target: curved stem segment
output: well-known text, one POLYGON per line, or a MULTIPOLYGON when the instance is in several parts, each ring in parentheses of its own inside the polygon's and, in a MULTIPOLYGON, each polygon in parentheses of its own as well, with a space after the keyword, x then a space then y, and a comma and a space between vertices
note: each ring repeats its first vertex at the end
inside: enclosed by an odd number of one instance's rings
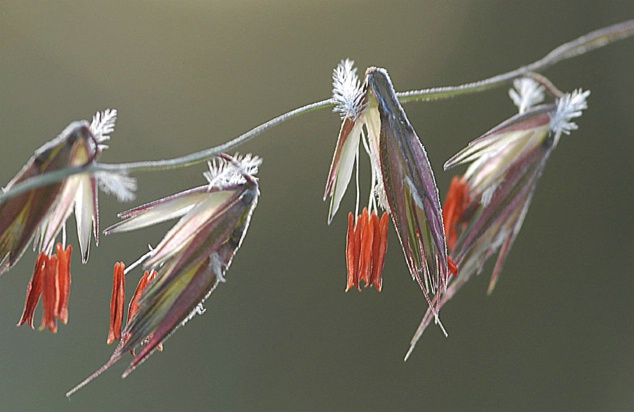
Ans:
POLYGON ((274 118, 223 144, 184 156, 166 160, 133 162, 131 163, 109 164, 95 162, 85 165, 65 168, 30 178, 14 186, 8 191, 0 194, 0 204, 13 197, 36 188, 58 182, 72 175, 82 173, 108 172, 113 173, 128 173, 134 171, 155 171, 186 167, 206 161, 217 156, 221 153, 229 151, 261 134, 267 130, 299 115, 326 108, 332 108, 336 104, 333 99, 327 99, 298 108, 274 118))
POLYGON ((298 108, 274 118, 223 144, 205 150, 169 160, 150 161, 116 164, 100 164, 96 170, 113 172, 130 171, 146 171, 165 170, 193 165, 210 159, 217 156, 221 153, 230 151, 242 144, 254 138, 269 129, 300 115, 321 109, 334 107, 336 103, 333 99, 327 99, 298 108))
POLYGON ((518 78, 522 77, 531 72, 541 71, 563 60, 578 56, 611 43, 634 35, 634 19, 623 22, 594 31, 556 48, 541 59, 528 65, 509 72, 479 81, 456 86, 443 87, 398 93, 397 94, 401 103, 430 100, 444 99, 465 94, 477 93, 505 85, 518 78))
MULTIPOLYGON (((6 192, 0 194, 0 203, 20 194, 39 187, 60 181, 74 174, 99 172, 126 173, 133 171, 157 171, 190 166, 210 159, 223 152, 231 151, 237 146, 250 140, 267 130, 300 115, 335 106, 334 99, 327 99, 292 110, 256 127, 251 130, 224 144, 174 159, 116 164, 93 163, 85 166, 67 168, 28 179, 16 185, 6 192)), ((401 103, 420 101, 443 99, 461 95, 477 93, 503 86, 518 78, 543 70, 563 60, 578 56, 611 43, 634 35, 634 19, 597 30, 557 47, 540 60, 518 69, 483 80, 456 86, 443 87, 396 93, 401 103)))

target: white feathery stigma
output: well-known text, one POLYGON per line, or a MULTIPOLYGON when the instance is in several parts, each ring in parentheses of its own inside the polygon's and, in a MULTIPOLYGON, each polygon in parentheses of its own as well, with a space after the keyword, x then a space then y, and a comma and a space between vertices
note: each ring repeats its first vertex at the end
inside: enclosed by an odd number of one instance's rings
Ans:
MULTIPOLYGON (((127 172, 107 172, 101 171, 94 174, 96 180, 100 189, 106 194, 113 195, 121 202, 134 200, 137 187, 136 179, 129 176, 127 172)), ((106 109, 102 112, 98 112, 94 115, 90 126, 90 130, 97 143, 97 148, 94 147, 94 142, 89 142, 94 149, 101 151, 109 147, 102 143, 110 139, 110 135, 114 130, 117 117, 117 109, 106 109)))
POLYGON ((573 130, 575 130, 579 127, 571 120, 581 116, 583 110, 587 108, 586 98, 590 95, 590 90, 582 91, 582 89, 577 89, 571 93, 567 93, 557 101, 557 106, 555 112, 551 114, 550 128, 558 137, 561 133, 568 134, 573 130))
POLYGON ((109 146, 100 144, 110 139, 110 135, 109 134, 113 132, 117 118, 117 109, 107 109, 102 112, 97 112, 93 117, 90 127, 90 129, 97 142, 100 150, 105 150, 109 146))
POLYGON ((114 195, 120 202, 127 202, 135 199, 135 192, 137 188, 137 183, 135 178, 131 177, 124 172, 119 173, 107 172, 96 172, 95 176, 101 190, 107 194, 114 195))
POLYGON ((354 62, 348 58, 340 62, 333 72, 333 98, 337 104, 333 110, 339 113, 342 119, 349 118, 355 119, 360 115, 363 110, 364 89, 361 85, 354 66, 354 62))
POLYGON ((513 81, 514 88, 509 89, 509 95, 515 105, 518 107, 519 113, 523 113, 534 105, 541 103, 544 99, 544 86, 530 78, 520 78, 513 81))
POLYGON ((260 157, 249 154, 242 156, 236 154, 232 161, 221 158, 216 158, 208 162, 209 171, 202 173, 208 182, 210 187, 222 188, 226 186, 238 185, 246 183, 245 175, 253 176, 258 173, 258 168, 263 161, 260 157))

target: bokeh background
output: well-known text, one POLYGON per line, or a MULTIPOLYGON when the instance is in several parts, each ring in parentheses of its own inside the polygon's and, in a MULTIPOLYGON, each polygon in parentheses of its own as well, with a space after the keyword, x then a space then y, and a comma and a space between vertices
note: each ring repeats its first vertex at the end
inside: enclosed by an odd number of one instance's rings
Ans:
MULTIPOLYGON (((30 251, 0 282, 0 410, 529 410, 625 410, 634 408, 634 235, 632 165, 634 154, 634 38, 559 64, 543 73, 563 90, 591 89, 588 112, 579 120, 580 130, 563 139, 548 164, 523 227, 492 297, 485 295, 493 261, 442 310, 449 338, 430 326, 407 364, 402 359, 426 306, 417 284, 412 282, 392 228, 382 291, 344 292, 346 211, 352 208, 355 196, 348 193, 341 212, 328 227, 322 194, 339 127, 339 117, 326 110, 289 121, 239 149, 262 156, 261 199, 244 244, 223 284, 206 303, 207 312, 174 334, 164 348, 124 381, 119 376, 127 364, 123 361, 68 401, 63 394, 107 360, 113 348, 105 346, 113 262, 131 262, 159 240, 171 223, 133 233, 103 238, 84 267, 74 255, 70 322, 54 335, 16 327, 35 257, 30 251)), ((532 62, 560 44, 592 30, 634 17, 633 1, 469 1, 403 2, 216 1, 0 2, 0 180, 6 184, 40 145, 57 135, 71 120, 88 119, 98 110, 117 107, 120 116, 105 163, 168 158, 220 144, 281 113, 331 95, 331 71, 342 58, 353 58, 362 72, 370 65, 386 67, 399 91, 475 81, 532 62)), ((445 101, 407 104, 404 108, 427 148, 443 198, 452 175, 441 170, 442 163, 471 140, 515 112, 505 89, 445 101)), ((138 175, 138 199, 129 205, 101 195, 102 228, 116 222, 117 211, 203 183, 204 165, 173 171, 138 175)), ((368 182, 368 167, 365 163, 361 181, 368 182)), ((130 275, 134 285, 139 272, 130 275)))

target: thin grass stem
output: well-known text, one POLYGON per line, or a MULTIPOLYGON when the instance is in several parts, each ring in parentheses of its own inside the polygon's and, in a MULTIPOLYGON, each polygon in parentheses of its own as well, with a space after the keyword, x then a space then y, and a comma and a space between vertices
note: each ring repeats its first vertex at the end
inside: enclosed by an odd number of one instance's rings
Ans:
MULTIPOLYGON (((39 187, 58 182, 72 175, 82 173, 93 173, 101 171, 115 173, 144 172, 166 170, 194 165, 208 160, 224 152, 232 151, 238 146, 258 136, 269 129, 301 115, 320 110, 335 107, 335 102, 332 98, 303 106, 276 117, 221 145, 183 156, 165 160, 112 164, 94 162, 88 165, 71 167, 33 177, 13 186, 10 190, 0 194, 0 204, 13 197, 39 187)), ((564 60, 578 56, 611 43, 634 35, 634 19, 594 31, 557 47, 541 59, 518 69, 479 81, 456 86, 441 87, 397 93, 400 103, 445 99, 462 95, 478 93, 507 85, 515 79, 541 71, 564 60)))

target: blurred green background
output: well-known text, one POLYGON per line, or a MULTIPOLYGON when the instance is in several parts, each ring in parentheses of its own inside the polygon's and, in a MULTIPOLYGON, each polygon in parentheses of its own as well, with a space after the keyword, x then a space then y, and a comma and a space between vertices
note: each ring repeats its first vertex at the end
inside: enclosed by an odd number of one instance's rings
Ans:
MULTIPOLYGON (((442 318, 450 338, 430 326, 407 364, 402 359, 426 306, 417 284, 412 282, 392 228, 382 291, 344 292, 346 211, 354 206, 350 192, 330 228, 326 223, 327 205, 321 198, 340 123, 337 115, 325 110, 292 120, 240 148, 264 157, 260 175, 262 196, 244 244, 223 284, 206 303, 207 314, 195 318, 125 381, 119 378, 126 365, 123 361, 68 402, 63 394, 106 361, 113 348, 105 346, 113 262, 132 262, 160 238, 172 224, 105 238, 84 267, 74 255, 70 322, 55 335, 16 327, 35 257, 30 251, 0 282, 0 410, 551 410, 622 410, 634 408, 634 235, 632 165, 634 154, 634 38, 559 64, 543 73, 562 89, 590 88, 589 109, 579 121, 580 129, 562 140, 549 162, 523 227, 492 297, 485 296, 493 261, 443 309, 442 318)), ((587 32, 634 16, 633 1, 469 1, 403 2, 218 1, 0 2, 0 181, 5 185, 19 170, 36 148, 57 135, 71 120, 88 119, 98 110, 118 108, 119 119, 105 163, 168 158, 220 144, 279 114, 331 95, 331 71, 342 58, 354 58, 362 74, 367 65, 386 67, 398 91, 472 82, 534 61, 558 45, 587 32)), ((432 103, 411 103, 404 108, 426 147, 443 197, 453 174, 442 172, 442 163, 467 143, 515 112, 504 88, 483 94, 432 103)), ((138 198, 132 205, 101 195, 102 228, 116 222, 117 211, 203 183, 204 164, 183 170, 138 175, 138 198)), ((368 167, 364 164, 362 180, 367 183, 368 167)))

